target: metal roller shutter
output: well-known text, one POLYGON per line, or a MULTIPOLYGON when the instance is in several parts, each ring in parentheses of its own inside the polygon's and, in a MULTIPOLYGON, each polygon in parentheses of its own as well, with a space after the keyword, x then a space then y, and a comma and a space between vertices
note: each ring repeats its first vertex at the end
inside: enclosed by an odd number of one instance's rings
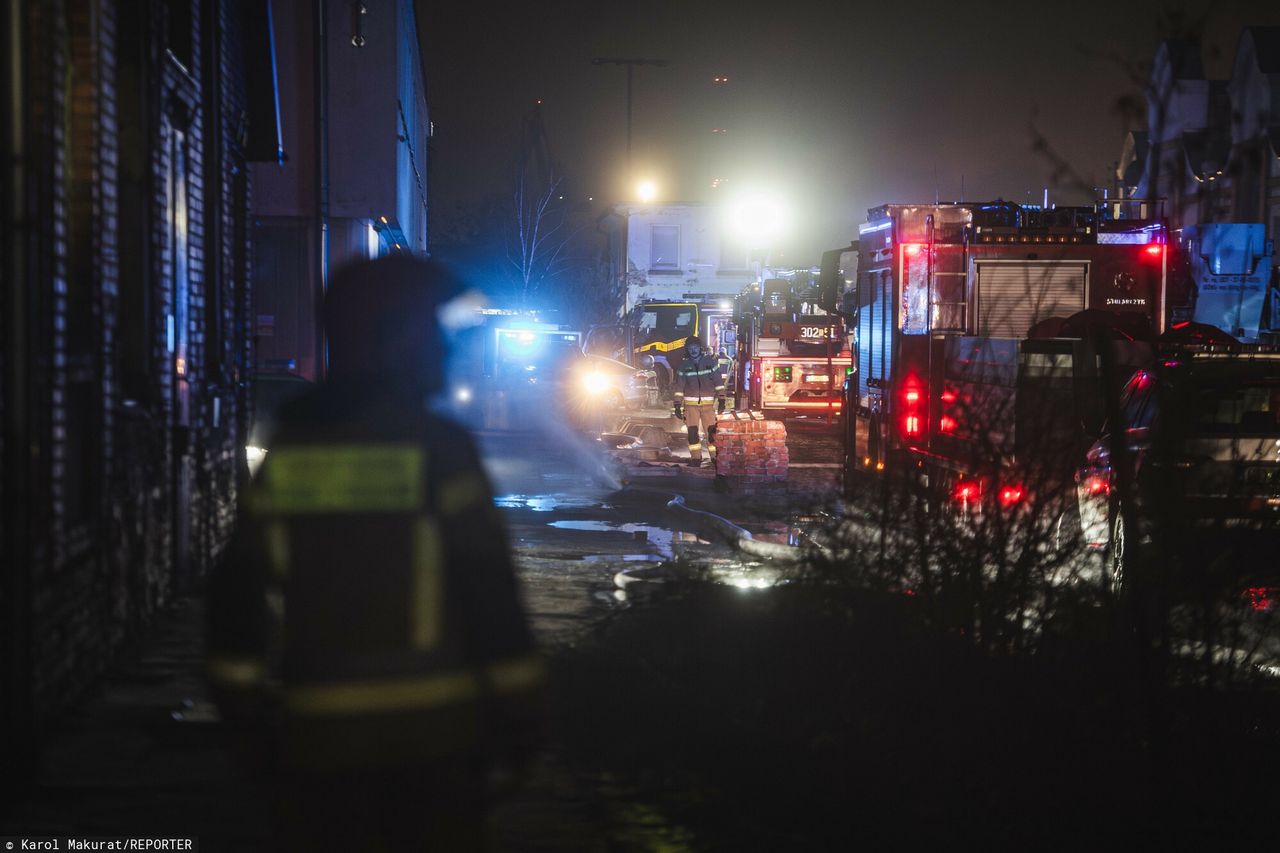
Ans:
POLYGON ((1059 262, 977 262, 978 300, 978 335, 1021 339, 1035 323, 1050 317, 1066 317, 1084 309, 1087 274, 1087 263, 1067 264, 1059 262))

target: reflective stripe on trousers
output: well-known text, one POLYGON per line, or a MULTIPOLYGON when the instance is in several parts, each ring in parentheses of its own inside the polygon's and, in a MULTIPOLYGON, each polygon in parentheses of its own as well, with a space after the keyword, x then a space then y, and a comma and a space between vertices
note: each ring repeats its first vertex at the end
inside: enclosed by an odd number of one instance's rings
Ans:
POLYGON ((545 664, 539 655, 526 655, 496 661, 481 669, 461 669, 430 675, 292 686, 285 690, 285 710, 300 716, 348 716, 423 710, 477 701, 485 684, 496 694, 512 694, 538 688, 545 678, 545 664))
POLYGON ((716 414, 714 406, 708 402, 697 405, 686 405, 686 421, 691 459, 700 460, 702 456, 702 445, 699 429, 706 433, 709 449, 714 456, 714 434, 716 422, 716 414))

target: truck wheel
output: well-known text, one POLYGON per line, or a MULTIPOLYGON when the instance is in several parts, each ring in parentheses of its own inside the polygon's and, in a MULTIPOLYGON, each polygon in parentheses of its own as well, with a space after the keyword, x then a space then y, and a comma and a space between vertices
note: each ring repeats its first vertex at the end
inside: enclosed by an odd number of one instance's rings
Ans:
POLYGON ((1126 547, 1123 512, 1118 509, 1113 517, 1106 569, 1106 576, 1104 580, 1111 592, 1117 595, 1123 590, 1125 568, 1127 559, 1132 559, 1126 556, 1126 547))
POLYGON ((1068 495, 1053 527, 1052 536, 1052 548, 1055 553, 1060 553, 1071 547, 1078 545, 1082 534, 1082 524, 1078 505, 1074 495, 1068 495))
POLYGON ((846 429, 842 431, 842 488, 845 501, 853 501, 858 491, 856 487, 865 483, 865 473, 856 454, 856 445, 855 436, 851 434, 851 430, 846 429))

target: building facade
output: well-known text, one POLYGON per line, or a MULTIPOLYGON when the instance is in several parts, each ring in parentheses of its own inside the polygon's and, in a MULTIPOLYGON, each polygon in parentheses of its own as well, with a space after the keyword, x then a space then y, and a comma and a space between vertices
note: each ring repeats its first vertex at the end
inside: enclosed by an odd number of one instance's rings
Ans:
POLYGON ((344 0, 275 0, 276 17, 291 24, 277 31, 280 96, 290 118, 283 130, 286 162, 254 164, 253 235, 255 296, 254 319, 259 372, 295 374, 315 382, 324 374, 324 339, 318 313, 330 271, 349 262, 391 252, 427 252, 427 148, 431 132, 416 10, 411 0, 382 0, 354 5, 344 0))
POLYGON ((611 267, 622 278, 625 297, 622 313, 629 312, 638 302, 648 299, 672 300, 695 295, 731 298, 757 279, 760 259, 753 259, 745 244, 733 237, 725 213, 718 206, 686 203, 659 205, 616 205, 604 219, 609 234, 611 267))
POLYGON ((241 473, 251 341, 244 331, 250 307, 248 217, 252 188, 247 165, 254 158, 280 159, 273 85, 252 75, 270 70, 270 5, 216 0, 44 0, 38 3, 4 0, 4 15, 3 216, 0 250, 5 286, 0 332, 4 515, 0 572, 0 715, 0 766, 30 754, 42 729, 94 682, 113 653, 177 593, 197 588, 229 536, 241 473))
POLYGON ((1274 242, 1280 234, 1280 27, 1246 27, 1240 35, 1229 80, 1210 80, 1205 75, 1199 45, 1172 39, 1161 44, 1153 58, 1151 78, 1146 90, 1148 111, 1147 130, 1129 134, 1116 174, 1121 197, 1165 200, 1165 211, 1175 232, 1197 225, 1221 223, 1259 223, 1265 226, 1267 239, 1274 242))

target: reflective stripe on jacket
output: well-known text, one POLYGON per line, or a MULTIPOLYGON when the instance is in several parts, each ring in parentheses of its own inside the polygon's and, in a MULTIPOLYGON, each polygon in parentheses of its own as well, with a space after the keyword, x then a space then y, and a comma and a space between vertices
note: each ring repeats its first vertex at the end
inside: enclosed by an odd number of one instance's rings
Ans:
POLYGON ((686 358, 676 370, 674 399, 692 405, 715 402, 717 398, 724 396, 725 386, 720 368, 715 357, 704 352, 696 359, 686 358))

